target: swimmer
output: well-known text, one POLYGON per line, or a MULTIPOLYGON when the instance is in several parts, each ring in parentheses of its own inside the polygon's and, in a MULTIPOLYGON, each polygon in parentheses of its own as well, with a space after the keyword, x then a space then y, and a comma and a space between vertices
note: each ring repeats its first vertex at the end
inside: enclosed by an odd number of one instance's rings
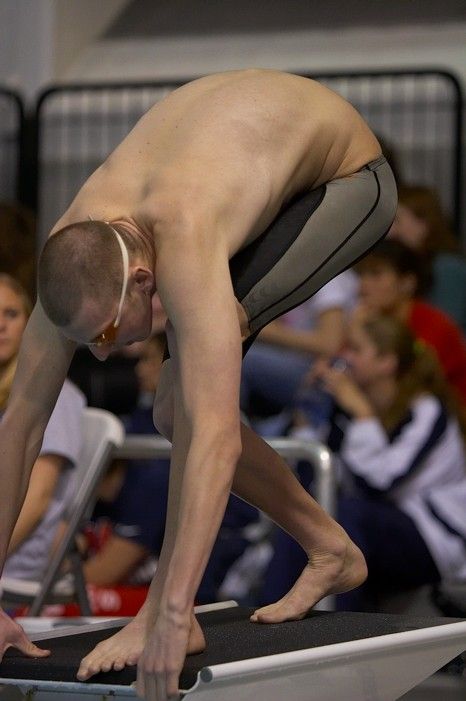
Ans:
MULTIPOLYGON (((372 132, 355 109, 342 98, 313 80, 272 70, 243 70, 211 75, 184 85, 150 109, 104 163, 92 174, 53 229, 41 255, 38 278, 39 300, 25 332, 11 401, 0 429, 1 510, 0 559, 4 557, 42 436, 77 345, 85 343, 97 358, 104 361, 112 351, 147 337, 151 330, 151 298, 157 290, 166 313, 168 346, 154 405, 154 425, 173 443, 166 532, 159 565, 144 606, 131 623, 84 658, 77 676, 83 681, 98 672, 138 663, 137 693, 151 701, 164 701, 178 693, 178 681, 186 653, 199 651, 206 645, 202 631, 193 614, 194 598, 218 530, 230 491, 263 510, 304 548, 310 562, 285 598, 252 614, 252 622, 262 624, 301 619, 323 596, 357 587, 366 577, 365 559, 340 526, 300 486, 284 461, 259 437, 240 422, 239 397, 241 358, 262 327, 283 313, 301 303, 373 246, 388 231, 396 210, 396 190, 392 173, 372 132)), ((1 619, 0 642, 16 644, 10 625, 1 619)))

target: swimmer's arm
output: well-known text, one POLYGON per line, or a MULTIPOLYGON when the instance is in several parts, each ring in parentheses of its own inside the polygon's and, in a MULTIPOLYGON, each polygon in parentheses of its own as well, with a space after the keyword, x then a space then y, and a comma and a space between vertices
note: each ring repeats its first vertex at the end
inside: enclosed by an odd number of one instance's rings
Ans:
POLYGON ((3 564, 11 534, 25 497, 32 467, 39 454, 45 429, 65 379, 76 345, 65 338, 46 316, 40 305, 36 304, 25 331, 22 339, 16 373, 5 414, 0 424, 0 510, 2 516, 2 526, 0 530, 0 568, 3 564))
POLYGON ((150 555, 149 550, 138 542, 112 534, 99 551, 84 563, 83 569, 86 582, 98 586, 113 586, 125 582, 146 557, 150 555))
POLYGON ((176 468, 184 468, 176 541, 167 570, 162 598, 168 607, 184 613, 191 606, 223 517, 241 447, 239 405, 239 391, 241 360, 241 339, 235 300, 228 267, 228 256, 219 244, 198 242, 186 244, 181 243, 165 253, 160 251, 156 273, 160 295, 174 331, 168 334, 175 375, 179 377, 179 382, 175 381, 175 411, 173 445, 173 459, 180 463, 176 468))
POLYGON ((49 507, 54 494, 62 471, 66 466, 66 459, 60 455, 41 455, 36 461, 33 467, 30 478, 26 496, 12 534, 8 549, 8 557, 12 554, 32 533, 46 513, 49 507))

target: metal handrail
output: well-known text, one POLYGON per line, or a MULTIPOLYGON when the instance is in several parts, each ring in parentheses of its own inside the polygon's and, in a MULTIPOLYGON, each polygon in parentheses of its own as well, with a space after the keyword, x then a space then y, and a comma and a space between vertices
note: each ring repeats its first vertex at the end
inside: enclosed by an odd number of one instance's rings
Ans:
MULTIPOLYGON (((331 453, 327 446, 317 441, 291 438, 272 438, 265 441, 285 459, 306 460, 314 467, 313 496, 320 505, 330 516, 334 516, 336 512, 336 477, 331 453)), ((114 449, 113 457, 117 459, 157 459, 169 458, 171 453, 171 443, 163 437, 151 435, 143 435, 127 434, 122 445, 114 449)), ((334 595, 329 595, 320 601, 314 606, 314 610, 332 610, 334 606, 334 595)))
MULTIPOLYGON (((272 438, 265 441, 283 457, 288 459, 307 460, 314 467, 315 475, 313 494, 316 500, 326 512, 333 516, 335 512, 335 503, 336 481, 331 452, 325 445, 316 441, 290 438, 272 438)), ((124 459, 146 459, 169 458, 171 451, 171 443, 161 436, 127 434, 122 445, 114 450, 113 458, 124 459)))

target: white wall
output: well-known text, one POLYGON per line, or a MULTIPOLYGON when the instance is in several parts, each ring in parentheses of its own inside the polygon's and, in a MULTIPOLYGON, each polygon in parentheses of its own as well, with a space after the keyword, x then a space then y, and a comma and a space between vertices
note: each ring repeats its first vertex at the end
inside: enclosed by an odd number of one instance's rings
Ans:
POLYGON ((415 66, 439 66, 456 72, 466 85, 466 21, 409 26, 401 23, 397 26, 306 29, 271 33, 256 32, 239 34, 155 36, 151 38, 100 39, 112 22, 128 4, 128 0, 0 0, 0 82, 16 88, 31 96, 47 83, 59 80, 108 80, 180 78, 248 66, 273 67, 294 70, 321 71, 346 68, 373 68, 415 66))
POLYGON ((29 96, 35 93, 38 85, 48 82, 53 78, 54 70, 54 17, 53 0, 1 0, 0 5, 0 83, 29 96))
POLYGON ((56 24, 55 29, 55 75, 58 79, 62 79, 66 72, 83 50, 97 40, 111 22, 120 12, 128 2, 128 0, 64 0, 53 0, 56 24))
POLYGON ((436 25, 387 27, 382 29, 364 28, 291 32, 268 34, 263 33, 213 36, 157 37, 150 39, 109 39, 98 42, 84 50, 66 73, 66 78, 72 80, 100 80, 176 78, 250 66, 281 68, 291 70, 307 69, 311 71, 339 70, 353 68, 367 69, 388 67, 425 66, 443 67, 456 72, 466 84, 466 22, 436 25))
POLYGON ((20 92, 28 98, 33 98, 43 86, 61 79, 68 68, 85 48, 99 37, 129 0, 61 0, 0 0, 0 83, 20 92))

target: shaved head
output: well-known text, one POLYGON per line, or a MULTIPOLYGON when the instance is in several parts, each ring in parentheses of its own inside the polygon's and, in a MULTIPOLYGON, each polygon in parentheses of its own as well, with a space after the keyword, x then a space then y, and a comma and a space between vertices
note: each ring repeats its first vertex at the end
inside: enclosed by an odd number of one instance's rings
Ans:
MULTIPOLYGON (((116 236, 109 224, 99 221, 85 221, 72 224, 58 231, 47 240, 40 257, 38 272, 38 293, 40 301, 47 315, 54 324, 60 327, 69 326, 78 315, 85 299, 91 299, 98 304, 104 314, 110 311, 113 303, 118 300, 121 289, 123 273, 123 265, 120 247, 116 236)), ((119 232, 129 249, 133 248, 132 242, 123 230, 119 232)))

